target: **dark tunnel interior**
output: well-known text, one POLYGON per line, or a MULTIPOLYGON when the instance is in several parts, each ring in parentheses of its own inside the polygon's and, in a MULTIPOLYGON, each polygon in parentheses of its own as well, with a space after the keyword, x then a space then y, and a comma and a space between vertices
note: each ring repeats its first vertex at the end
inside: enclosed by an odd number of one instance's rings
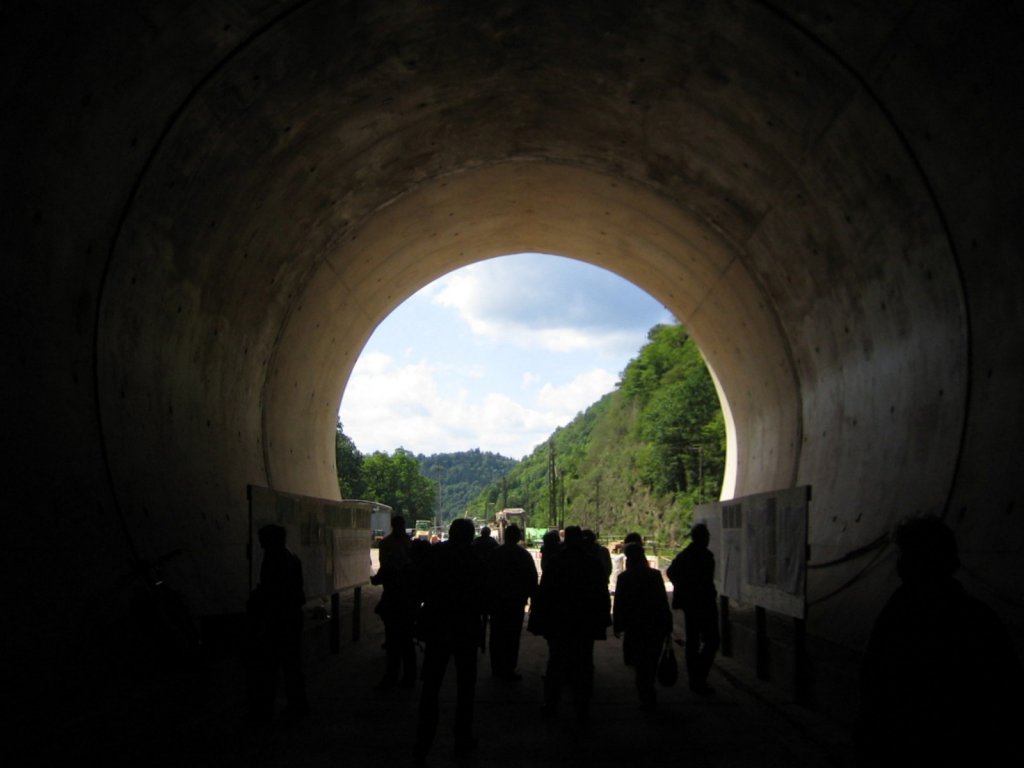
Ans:
POLYGON ((333 441, 340 394, 367 338, 393 308, 439 275, 493 255, 525 251, 559 253, 614 271, 657 298, 685 324, 706 356, 727 413, 729 452, 723 499, 806 484, 813 487, 809 539, 807 643, 814 707, 844 723, 856 698, 857 667, 879 607, 897 582, 892 549, 857 556, 907 514, 937 513, 957 534, 964 586, 992 606, 1024 649, 1023 570, 1019 473, 1024 419, 1019 332, 1024 326, 1021 196, 1020 11, 1010 3, 680 2, 441 3, 218 0, 189 3, 154 1, 125 7, 20 3, 4 10, 3 229, 6 366, 7 568, 4 676, 40 698, 49 687, 104 678, 127 643, 124 580, 138 562, 181 550, 165 567, 199 617, 243 611, 246 597, 247 485, 338 500, 333 441))

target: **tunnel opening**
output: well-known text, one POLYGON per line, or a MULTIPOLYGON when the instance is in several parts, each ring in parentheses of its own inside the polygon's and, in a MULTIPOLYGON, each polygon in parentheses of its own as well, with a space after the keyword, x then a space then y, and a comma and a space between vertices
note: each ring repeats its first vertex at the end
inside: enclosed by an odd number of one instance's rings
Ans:
MULTIPOLYGON (((209 227, 154 232, 164 221, 146 217, 147 202, 128 223, 112 264, 102 312, 98 374, 113 477, 131 530, 145 551, 166 552, 189 530, 194 541, 178 567, 204 615, 244 605, 244 566, 232 562, 245 517, 245 489, 249 483, 323 499, 339 499, 334 433, 344 385, 373 330, 408 296, 445 274, 472 263, 511 253, 572 254, 639 287, 679 319, 703 354, 724 410, 728 458, 721 495, 793 484, 800 454, 801 417, 796 382, 785 338, 757 280, 728 241, 694 220, 687 210, 647 188, 589 170, 547 162, 509 162, 440 177, 410 189, 331 241, 331 248, 276 230, 257 259, 255 220, 244 206, 224 217, 217 229, 231 229, 230 257, 214 260, 187 256, 214 247, 209 227), (167 443, 188 448, 157 461, 154 452, 167 443)), ((177 192, 153 188, 158 198, 177 192)))
MULTIPOLYGON (((532 253, 493 257, 456 270, 419 289, 379 324, 360 354, 342 396, 338 417, 344 448, 337 460, 351 468, 363 457, 404 450, 430 466, 440 461, 436 454, 482 451, 529 464, 550 460, 549 477, 536 488, 519 487, 520 468, 513 470, 511 492, 506 477, 502 501, 492 487, 489 502, 456 508, 464 493, 443 494, 438 525, 462 515, 492 519, 499 505, 525 508, 537 525, 591 523, 611 538, 623 536, 626 528, 647 527, 647 539, 674 546, 685 532, 694 504, 720 497, 727 451, 721 395, 695 343, 667 309, 643 289, 608 270, 565 256, 532 253)), ((368 486, 357 478, 343 478, 339 468, 339 484, 363 494, 368 486)))

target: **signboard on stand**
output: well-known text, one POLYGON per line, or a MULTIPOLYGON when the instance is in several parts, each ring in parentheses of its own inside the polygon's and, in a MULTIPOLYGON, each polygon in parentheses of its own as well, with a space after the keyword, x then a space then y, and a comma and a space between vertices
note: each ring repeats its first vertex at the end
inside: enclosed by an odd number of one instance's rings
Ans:
POLYGON ((799 487, 699 505, 694 510, 694 521, 706 523, 711 535, 710 548, 716 559, 716 587, 721 595, 745 604, 758 606, 788 616, 803 619, 806 613, 806 568, 808 507, 810 499, 810 486, 799 487))
POLYGON ((250 513, 250 589, 258 582, 261 559, 257 533, 262 526, 271 523, 283 526, 287 532, 287 547, 301 559, 306 594, 309 599, 329 596, 340 591, 366 584, 371 574, 370 550, 372 502, 360 501, 335 501, 286 493, 251 484, 248 488, 250 513))

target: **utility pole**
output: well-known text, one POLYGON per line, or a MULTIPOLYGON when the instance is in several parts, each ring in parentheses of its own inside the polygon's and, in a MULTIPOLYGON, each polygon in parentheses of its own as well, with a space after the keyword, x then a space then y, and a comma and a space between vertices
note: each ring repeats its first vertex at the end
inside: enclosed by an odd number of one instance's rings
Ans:
POLYGON ((559 510, 561 523, 559 527, 564 529, 565 525, 565 488, 564 473, 559 473, 558 479, 559 493, 559 510))
POLYGON ((437 481, 437 511, 435 515, 435 526, 440 528, 443 524, 442 519, 442 514, 441 480, 440 477, 437 481))
POLYGON ((555 468, 555 447, 553 437, 549 441, 548 463, 549 513, 549 522, 553 528, 557 523, 557 480, 555 468))

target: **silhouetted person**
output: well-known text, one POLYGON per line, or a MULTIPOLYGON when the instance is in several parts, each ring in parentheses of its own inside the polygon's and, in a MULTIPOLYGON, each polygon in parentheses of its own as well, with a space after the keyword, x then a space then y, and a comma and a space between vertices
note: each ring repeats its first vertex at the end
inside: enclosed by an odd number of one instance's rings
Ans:
MULTIPOLYGON (((543 534, 539 554, 539 561, 541 573, 545 570, 546 566, 557 553, 561 551, 563 545, 559 529, 550 529, 543 534)), ((543 636, 544 632, 540 624, 543 615, 537 611, 536 595, 531 605, 527 626, 527 629, 530 633, 543 636)))
POLYGON ((607 628, 610 624, 610 601, 607 582, 602 566, 585 547, 580 527, 570 526, 565 529, 564 547, 546 563, 531 613, 536 615, 536 621, 531 623, 531 630, 544 635, 549 644, 549 657, 544 683, 545 709, 550 713, 557 709, 563 687, 567 684, 572 688, 578 717, 584 718, 588 715, 593 683, 593 641, 606 639, 607 628))
POLYGON ((547 563, 562 547, 561 537, 558 530, 553 529, 546 531, 543 536, 540 551, 540 560, 541 570, 543 571, 547 563))
MULTIPOLYGON (((616 544, 616 554, 624 554, 625 548, 630 544, 634 543, 643 547, 643 538, 641 534, 637 532, 628 532, 625 536, 621 543, 616 544)), ((624 569, 624 563, 618 566, 624 569)))
POLYGON ((862 671, 860 711, 855 736, 859 764, 869 766, 981 766, 1022 764, 1022 750, 1017 730, 1020 726, 1021 668, 1007 630, 987 605, 968 595, 953 575, 960 565, 954 533, 935 515, 908 519, 897 527, 894 537, 898 550, 897 571, 902 582, 883 608, 872 631, 862 671))
POLYGON ((386 690, 398 685, 400 674, 402 687, 414 687, 416 678, 416 653, 413 635, 414 616, 419 603, 416 597, 416 574, 410 554, 411 542, 406 530, 404 517, 397 515, 391 518, 391 532, 381 541, 379 549, 379 571, 371 577, 371 583, 383 586, 382 597, 375 610, 384 622, 385 632, 386 672, 376 688, 386 690))
POLYGON ((410 546, 410 554, 411 566, 414 577, 409 596, 412 604, 413 620, 413 639, 421 641, 425 640, 421 627, 421 617, 422 605, 425 594, 424 576, 427 568, 427 561, 431 555, 434 545, 425 539, 412 539, 410 546))
POLYGON ((612 562, 610 553, 607 548, 601 545, 597 540, 596 534, 591 529, 583 529, 582 534, 585 545, 598 560, 601 564, 606 574, 606 579, 610 578, 613 570, 612 562))
POLYGON ((532 555, 520 545, 522 533, 517 524, 511 524, 505 530, 505 543, 494 550, 487 559, 488 580, 487 585, 487 606, 490 617, 490 658, 492 675, 500 680, 514 681, 522 678, 516 671, 524 611, 527 601, 536 591, 538 582, 537 569, 532 555))
POLYGON ((422 765, 431 748, 438 725, 438 695, 449 660, 454 659, 457 677, 457 693, 454 730, 455 751, 457 756, 465 756, 477 746, 477 740, 473 733, 473 710, 476 676, 476 654, 482 643, 485 572, 482 560, 472 550, 474 530, 472 520, 456 519, 450 526, 448 540, 431 547, 427 553, 422 580, 424 591, 424 602, 421 611, 419 632, 426 642, 423 666, 423 687, 419 707, 414 761, 422 765))
POLYGON ((259 582, 250 599, 249 612, 253 635, 254 671, 252 714, 257 720, 266 721, 272 719, 279 674, 283 674, 288 705, 285 713, 292 716, 305 716, 309 711, 301 662, 301 645, 305 597, 301 562, 298 557, 286 549, 286 530, 279 525, 267 524, 259 530, 258 535, 263 551, 259 582))
POLYGON ((487 557, 500 546, 496 539, 492 537, 490 528, 487 526, 482 526, 480 530, 479 536, 471 542, 475 552, 482 557, 487 557))
MULTIPOLYGON (((413 566, 418 572, 422 572, 425 567, 426 561, 433 546, 427 539, 414 539, 411 540, 409 553, 413 566)), ((414 591, 417 599, 417 605, 421 604, 423 599, 423 590, 422 586, 414 591)), ((417 585, 421 585, 423 579, 417 579, 417 585)))
POLYGON ((639 544, 631 543, 625 547, 626 568, 617 579, 614 607, 613 628, 616 637, 625 634, 623 641, 627 663, 634 665, 636 686, 643 708, 651 708, 656 703, 655 678, 662 648, 672 629, 673 621, 661 571, 649 566, 644 550, 639 544))
POLYGON ((408 559, 411 545, 411 540, 406 529, 405 518, 401 515, 394 515, 391 519, 391 532, 381 540, 378 553, 380 567, 383 568, 393 564, 403 565, 408 559))
POLYGON ((715 566, 713 555, 708 548, 710 537, 707 527, 702 523, 698 523, 691 529, 691 543, 675 557, 666 572, 674 588, 672 607, 683 610, 686 636, 685 656, 690 690, 698 694, 705 695, 712 693, 707 680, 712 663, 720 644, 718 621, 717 594, 713 581, 715 566))

